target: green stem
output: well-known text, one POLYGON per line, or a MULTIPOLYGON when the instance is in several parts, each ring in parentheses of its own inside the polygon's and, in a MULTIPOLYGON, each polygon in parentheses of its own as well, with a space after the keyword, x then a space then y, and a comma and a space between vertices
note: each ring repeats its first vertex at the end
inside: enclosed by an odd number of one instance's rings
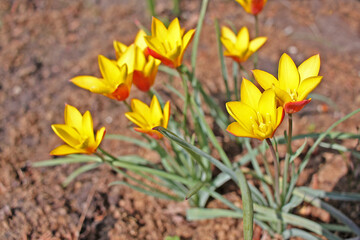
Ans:
POLYGON ((292 119, 292 114, 288 114, 288 127, 287 146, 287 151, 284 164, 283 175, 283 180, 282 197, 283 205, 286 204, 286 198, 285 200, 287 193, 287 183, 289 168, 289 163, 290 157, 292 154, 291 144, 292 140, 292 124, 293 126, 292 119))
POLYGON ((177 70, 181 79, 182 79, 184 91, 185 98, 183 110, 183 118, 182 127, 184 131, 185 135, 186 134, 188 133, 187 120, 187 114, 189 102, 189 91, 187 81, 185 77, 184 77, 182 72, 180 68, 182 67, 180 66, 177 70))
POLYGON ((175 17, 179 17, 180 15, 180 0, 173 0, 173 9, 172 11, 175 16, 175 17))
POLYGON ((155 6, 155 0, 147 0, 148 8, 149 11, 152 16, 156 17, 155 6))
POLYGON ((130 111, 132 111, 130 104, 125 100, 123 101, 122 101, 128 109, 130 111))
POLYGON ((271 154, 272 154, 274 165, 274 181, 273 183, 274 185, 275 197, 279 208, 281 205, 279 187, 279 168, 278 159, 277 159, 275 151, 271 141, 268 137, 266 140, 266 141, 270 149, 271 154))
POLYGON ((252 81, 253 83, 253 81, 252 77, 251 79, 245 68, 239 63, 240 75, 242 75, 246 78, 252 81))
MULTIPOLYGON (((255 19, 255 37, 256 39, 259 35, 259 24, 258 15, 254 15, 255 19)), ((254 69, 257 69, 258 61, 258 55, 256 51, 254 54, 254 69)))

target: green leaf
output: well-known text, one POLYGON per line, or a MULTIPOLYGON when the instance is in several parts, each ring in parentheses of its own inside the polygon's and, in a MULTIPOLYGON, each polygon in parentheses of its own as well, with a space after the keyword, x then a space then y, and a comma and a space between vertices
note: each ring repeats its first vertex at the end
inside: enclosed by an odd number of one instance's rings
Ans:
POLYGON ((76 155, 70 155, 66 157, 52 159, 36 162, 32 163, 31 166, 34 167, 46 167, 59 165, 64 164, 80 163, 89 162, 102 162, 102 161, 99 157, 89 156, 82 156, 85 158, 79 158, 74 156, 76 155))
POLYGON ((179 236, 166 236, 164 240, 181 240, 179 236))
POLYGON ((186 200, 190 198, 199 191, 200 191, 200 189, 207 183, 205 182, 198 182, 200 183, 196 183, 189 191, 186 195, 186 200))
POLYGON ((191 221, 198 220, 210 219, 222 217, 242 218, 243 218, 243 214, 240 212, 236 212, 232 210, 218 209, 212 209, 196 208, 192 208, 187 210, 186 214, 187 220, 191 221))
POLYGON ((306 193, 307 193, 315 197, 322 198, 328 198, 333 200, 348 201, 355 201, 360 202, 360 193, 356 193, 340 192, 327 192, 323 190, 313 189, 312 189, 308 187, 300 187, 296 189, 298 189, 303 192, 306 193))
POLYGON ((73 180, 78 176, 81 174, 94 169, 104 163, 101 162, 99 163, 94 163, 85 165, 78 168, 69 175, 62 184, 63 187, 65 187, 73 180))
POLYGON ((248 185, 246 180, 244 174, 240 171, 236 173, 231 169, 226 166, 218 160, 209 155, 198 148, 188 143, 174 134, 170 131, 161 127, 157 127, 153 129, 159 131, 162 135, 171 140, 174 141, 188 151, 207 159, 218 168, 222 171, 230 175, 230 176, 240 187, 242 194, 243 203, 244 219, 243 218, 244 224, 244 239, 248 240, 252 240, 253 228, 252 230, 253 222, 253 217, 252 200, 248 185))
POLYGON ((301 147, 298 148, 296 152, 292 155, 291 154, 289 162, 291 163, 301 154, 305 147, 307 143, 307 139, 305 139, 305 140, 301 147))
POLYGON ((282 211, 284 212, 288 212, 293 209, 300 205, 303 201, 303 199, 295 195, 290 199, 289 203, 288 203, 282 207, 282 211))
POLYGON ((132 143, 136 145, 144 148, 151 149, 151 145, 150 144, 137 139, 122 135, 116 134, 106 134, 105 137, 105 139, 114 140, 118 140, 127 142, 132 143))
POLYGON ((292 229, 288 229, 283 232, 282 235, 284 239, 290 239, 292 237, 301 237, 302 239, 309 240, 321 240, 321 238, 315 236, 303 230, 295 228, 290 228, 292 229))

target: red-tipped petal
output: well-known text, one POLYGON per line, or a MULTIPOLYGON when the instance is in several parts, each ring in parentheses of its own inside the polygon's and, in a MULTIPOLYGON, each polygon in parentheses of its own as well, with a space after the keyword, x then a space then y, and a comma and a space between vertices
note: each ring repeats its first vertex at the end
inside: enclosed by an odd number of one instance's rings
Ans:
POLYGON ((145 77, 143 73, 140 71, 135 70, 133 74, 133 82, 136 87, 140 90, 145 92, 149 91, 150 88, 152 84, 149 79, 150 78, 145 77))
POLYGON ((147 50, 149 54, 150 55, 157 59, 161 60, 162 63, 167 66, 172 68, 176 68, 179 66, 175 66, 175 63, 171 60, 159 54, 150 48, 148 46, 147 50))
POLYGON ((298 112, 307 104, 312 100, 310 99, 306 100, 305 100, 294 102, 289 102, 284 105, 284 109, 286 113, 290 114, 298 112))
POLYGON ((130 91, 129 87, 125 84, 120 84, 116 90, 112 93, 108 95, 111 98, 115 99, 119 101, 123 101, 129 97, 130 91))

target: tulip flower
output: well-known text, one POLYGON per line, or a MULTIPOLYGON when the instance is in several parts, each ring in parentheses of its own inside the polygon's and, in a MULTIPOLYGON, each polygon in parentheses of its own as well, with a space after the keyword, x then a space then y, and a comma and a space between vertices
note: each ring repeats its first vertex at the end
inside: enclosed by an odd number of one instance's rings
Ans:
POLYGON ((222 27, 221 34, 221 41, 226 49, 224 53, 225 56, 230 57, 235 61, 240 63, 245 61, 255 52, 262 46, 263 46, 267 39, 266 37, 258 37, 250 41, 249 32, 245 26, 241 28, 237 35, 231 30, 227 27, 222 27))
POLYGON ((88 90, 94 93, 102 94, 110 98, 115 100, 122 101, 126 99, 129 95, 132 82, 132 74, 128 74, 128 67, 125 63, 121 66, 118 66, 118 64, 99 54, 98 60, 101 73, 104 78, 99 78, 91 76, 79 76, 69 80, 76 85, 80 87, 88 90))
POLYGON ((75 107, 66 104, 64 114, 65 120, 65 124, 55 124, 51 125, 53 130, 66 144, 60 146, 56 148, 49 153, 52 155, 65 155, 79 153, 90 154, 94 153, 100 144, 106 132, 104 127, 97 131, 96 136, 94 138, 93 123, 92 118, 90 112, 87 110, 83 116, 75 107))
POLYGON ((178 18, 175 18, 170 24, 168 28, 159 20, 153 17, 151 30, 153 35, 149 36, 145 36, 145 40, 148 46, 148 50, 150 55, 160 60, 164 64, 170 67, 175 68, 179 67, 182 63, 183 56, 185 51, 192 39, 195 33, 195 29, 191 29, 186 33, 181 29, 178 18))
MULTIPOLYGON (((146 57, 150 54, 148 52, 147 49, 147 45, 144 38, 146 35, 145 31, 141 30, 140 29, 135 38, 135 40, 133 44, 141 49, 144 53, 146 57)), ((125 51, 128 47, 128 46, 118 41, 114 41, 113 43, 115 51, 116 57, 118 60, 120 57, 125 51)))
POLYGON ((258 15, 262 10, 267 1, 268 0, 236 0, 244 9, 244 10, 250 14, 254 15, 258 15))
POLYGON ((148 106, 140 100, 136 99, 132 99, 131 106, 132 112, 125 113, 125 116, 139 127, 134 128, 136 131, 144 133, 150 136, 155 139, 161 139, 163 136, 157 131, 153 130, 154 127, 161 126, 167 128, 168 123, 170 114, 170 101, 166 102, 163 111, 156 96, 154 95, 151 102, 150 106, 148 106))
MULTIPOLYGON (((160 65, 161 61, 151 56, 146 56, 143 46, 139 47, 136 43, 132 44, 128 47, 120 42, 116 42, 114 45, 118 58, 117 62, 120 67, 125 63, 128 67, 128 74, 132 74, 133 79, 132 80, 136 87, 140 90, 145 92, 149 91, 149 90, 154 83, 157 73, 159 64, 160 65)), ((144 35, 138 34, 137 39, 144 35)))
POLYGON ((266 72, 259 70, 253 70, 253 73, 256 80, 264 90, 271 88, 275 90, 278 101, 279 99, 279 104, 283 106, 286 112, 290 114, 298 112, 307 104, 312 100, 310 99, 306 99, 309 93, 319 85, 322 79, 322 76, 318 76, 320 65, 320 59, 319 55, 314 55, 305 61, 297 68, 292 59, 285 53, 280 57, 278 72, 278 80, 272 75, 266 72))
POLYGON ((283 107, 276 107, 276 97, 273 89, 269 89, 261 93, 259 89, 247 79, 243 78, 241 89, 241 101, 226 102, 226 107, 229 114, 237 121, 232 123, 227 127, 227 131, 236 136, 254 138, 261 140, 273 137, 276 130, 283 120, 284 114, 283 107))

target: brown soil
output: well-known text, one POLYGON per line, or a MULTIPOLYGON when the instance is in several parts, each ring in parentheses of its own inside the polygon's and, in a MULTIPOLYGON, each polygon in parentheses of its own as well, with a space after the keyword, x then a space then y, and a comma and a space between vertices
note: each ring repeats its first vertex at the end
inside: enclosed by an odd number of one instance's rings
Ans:
MULTIPOLYGON (((64 104, 69 103, 84 111, 88 110, 92 112, 95 127, 105 126, 108 132, 134 136, 123 114, 126 110, 124 106, 99 95, 92 94, 69 83, 68 79, 81 74, 98 75, 97 56, 101 54, 114 59, 112 44, 114 39, 127 43, 132 41, 137 31, 135 21, 139 21, 149 28, 151 19, 146 10, 146 1, 140 0, 127 1, 123 0, 46 1, 40 0, 2 0, 0 4, 0 123, 0 239, 104 239, 162 239, 166 236, 178 235, 183 239, 240 239, 242 235, 242 220, 227 218, 194 222, 186 222, 185 211, 189 207, 186 201, 179 203, 157 199, 142 194, 123 186, 108 187, 109 182, 123 178, 106 167, 81 175, 66 188, 61 188, 61 182, 77 167, 73 165, 48 168, 30 168, 29 163, 50 158, 48 153, 61 142, 50 128, 51 123, 62 123, 64 104)), ((283 52, 289 53, 297 63, 316 53, 321 55, 321 73, 324 77, 322 84, 314 91, 329 98, 336 103, 336 107, 327 108, 323 103, 315 100, 295 117, 295 134, 325 130, 335 121, 360 106, 359 84, 360 80, 360 2, 356 0, 341 1, 333 0, 291 1, 270 0, 260 15, 261 34, 270 38, 259 54, 259 68, 274 73, 280 56, 283 52)), ((211 93, 223 103, 224 93, 215 41, 214 19, 219 18, 222 26, 232 21, 237 29, 244 25, 253 28, 253 18, 245 13, 234 0, 212 0, 209 5, 201 38, 197 66, 197 76, 211 93)), ((320 189, 359 192, 359 161, 348 154, 340 154, 319 149, 315 154, 299 182, 320 189)), ((181 24, 187 28, 195 28, 201 1, 182 0, 181 24)), ((360 225, 360 203, 331 202, 360 225)), ((104 141, 104 148, 118 154, 140 153, 136 147, 113 141, 104 141)), ((298 212, 313 219, 320 219, 327 222, 333 221, 326 213, 305 207, 298 212)), ((359 115, 338 126, 337 130, 356 133, 359 126, 359 115)), ((171 18, 171 1, 158 0, 156 11, 162 16, 171 18)), ((224 190, 228 198, 238 203, 240 199, 238 191, 229 188, 224 190)), ((159 74, 155 89, 164 93, 163 82, 167 80, 165 74, 159 74)), ((130 96, 145 99, 144 95, 134 88, 130 96)), ((345 141, 346 146, 356 148, 357 141, 345 141)), ((215 201, 211 201, 209 207, 224 207, 215 201)), ((256 236, 263 234, 260 229, 255 228, 256 236)), ((185 63, 189 64, 189 55, 185 55, 185 63)))

